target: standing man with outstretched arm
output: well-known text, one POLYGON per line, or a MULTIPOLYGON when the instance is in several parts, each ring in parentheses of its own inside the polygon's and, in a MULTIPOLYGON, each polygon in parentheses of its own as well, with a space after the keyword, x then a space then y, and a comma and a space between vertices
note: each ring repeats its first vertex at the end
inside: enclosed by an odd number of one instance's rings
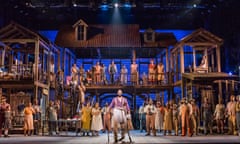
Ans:
POLYGON ((120 141, 124 139, 125 138, 126 126, 127 121, 126 116, 127 112, 131 110, 130 109, 126 98, 123 97, 122 94, 123 93, 121 89, 119 89, 117 93, 117 97, 113 98, 113 99, 109 107, 111 110, 112 108, 113 116, 113 124, 114 136, 114 140, 116 144, 117 142, 118 141, 120 141), (117 137, 118 128, 119 124, 122 130, 121 133, 121 138, 118 140, 117 137))

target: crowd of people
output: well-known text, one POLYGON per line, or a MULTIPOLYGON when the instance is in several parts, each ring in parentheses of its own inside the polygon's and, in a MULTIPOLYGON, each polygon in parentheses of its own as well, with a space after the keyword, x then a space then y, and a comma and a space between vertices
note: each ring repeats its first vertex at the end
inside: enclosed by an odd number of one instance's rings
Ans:
POLYGON ((154 60, 150 60, 150 62, 148 68, 148 72, 144 72, 140 77, 139 74, 138 65, 134 60, 130 66, 130 72, 127 68, 126 65, 122 64, 120 70, 118 70, 116 65, 113 60, 110 65, 109 63, 108 69, 103 63, 98 62, 94 65, 93 65, 91 69, 85 71, 85 70, 82 65, 79 67, 75 64, 74 63, 71 69, 71 75, 67 80, 67 84, 73 83, 77 81, 81 82, 87 85, 97 85, 116 84, 127 85, 129 81, 130 81, 132 85, 138 85, 141 80, 141 84, 147 85, 148 84, 161 84, 165 81, 164 67, 163 63, 154 64, 154 60), (107 79, 107 74, 109 74, 109 79, 107 79), (130 74, 130 79, 129 77, 130 74))
MULTIPOLYGON (((174 103, 174 101, 168 101, 165 105, 159 101, 154 101, 151 99, 146 100, 139 109, 138 114, 139 125, 134 129, 139 128, 141 132, 146 131, 146 136, 152 135, 155 136, 161 131, 164 135, 187 136, 194 136, 199 135, 200 126, 202 125, 203 129, 203 134, 207 135, 215 133, 224 134, 226 128, 228 129, 227 134, 232 135, 240 135, 240 96, 230 95, 230 101, 223 105, 223 99, 220 99, 218 104, 215 106, 210 102, 208 98, 204 98, 204 102, 199 106, 194 99, 188 99, 184 98, 178 103, 174 103)), ((113 98, 110 104, 107 103, 101 108, 98 102, 94 104, 88 100, 85 105, 83 103, 74 117, 82 120, 77 125, 76 135, 80 134, 82 136, 98 136, 100 132, 114 132, 115 141, 118 141, 117 134, 119 128, 123 129, 122 136, 123 138, 126 130, 132 130, 134 128, 132 123, 136 123, 134 118, 135 114, 131 112, 127 99, 122 96, 122 90, 118 90, 117 97, 113 98)), ((23 107, 24 121, 24 136, 30 136, 33 134, 38 134, 40 129, 41 109, 36 99, 33 104, 30 102, 23 107)), ((54 130, 58 136, 59 133, 58 126, 60 103, 57 99, 56 101, 50 101, 46 111, 49 129, 49 135, 53 135, 54 130)), ((8 131, 12 128, 12 121, 11 106, 6 101, 6 99, 2 99, 2 102, 0 106, 0 126, 1 124, 0 134, 2 134, 2 129, 4 129, 4 137, 9 137, 8 131)))
POLYGON ((147 101, 139 108, 140 128, 141 131, 146 130, 146 137, 152 133, 155 137, 157 131, 162 131, 164 135, 168 134, 170 135, 174 134, 176 136, 180 134, 183 136, 187 135, 189 136, 198 135, 200 130, 201 122, 203 129, 203 134, 207 135, 209 134, 213 134, 213 127, 216 126, 216 133, 221 134, 225 134, 225 127, 229 128, 228 129, 227 134, 232 135, 240 135, 240 96, 237 97, 235 102, 235 96, 231 94, 230 100, 225 106, 222 99, 220 99, 218 104, 214 107, 212 103, 210 102, 208 98, 205 98, 203 102, 199 108, 194 99, 187 100, 183 98, 177 105, 172 101, 167 102, 165 106, 158 101, 157 101, 155 105, 151 99, 147 101), (181 131, 179 134, 179 130, 181 131))

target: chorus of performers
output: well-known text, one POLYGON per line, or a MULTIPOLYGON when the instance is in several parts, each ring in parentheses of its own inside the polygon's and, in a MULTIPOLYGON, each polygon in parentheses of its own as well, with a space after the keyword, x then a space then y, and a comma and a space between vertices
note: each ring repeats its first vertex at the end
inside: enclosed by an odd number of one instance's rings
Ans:
POLYGON ((203 128, 201 133, 205 135, 211 135, 215 133, 220 134, 226 133, 229 135, 240 135, 240 95, 237 96, 231 95, 230 100, 225 106, 222 101, 224 100, 220 99, 218 104, 214 107, 212 103, 211 104, 208 98, 204 98, 204 102, 202 103, 200 107, 196 104, 195 99, 188 99, 184 98, 178 103, 174 103, 174 101, 168 101, 165 105, 158 101, 154 103, 152 99, 145 101, 143 105, 139 107, 140 132, 146 131, 146 136, 152 135, 156 136, 158 132, 162 132, 164 136, 165 135, 172 135, 179 136, 177 135, 186 136, 195 136, 199 135, 200 127, 203 128))
MULTIPOLYGON (((160 62, 157 64, 154 63, 154 60, 150 60, 150 62, 148 66, 148 71, 142 73, 141 75, 139 74, 138 65, 134 59, 129 67, 130 69, 127 68, 126 65, 122 64, 119 70, 118 70, 117 66, 114 61, 111 62, 107 68, 103 63, 97 62, 90 69, 86 70, 81 65, 80 68, 75 64, 72 65, 71 72, 71 76, 67 78, 67 84, 71 84, 72 83, 73 85, 77 83, 77 81, 84 84, 85 85, 107 85, 105 84, 118 85, 116 84, 125 85, 129 84, 136 85, 141 84, 145 85, 150 84, 160 84, 158 85, 164 84, 165 80, 165 72, 163 63, 160 62)), ((58 78, 55 80, 59 80, 58 78)))
MULTIPOLYGON (((97 102, 86 101, 84 104, 83 102, 73 118, 77 118, 81 119, 76 126, 76 135, 87 136, 99 136, 100 132, 113 132, 115 141, 123 139, 126 132, 135 128, 140 130, 140 132, 145 132, 147 136, 151 135, 155 136, 159 135, 192 136, 196 136, 200 134, 211 135, 215 133, 219 134, 238 135, 240 136, 240 95, 237 96, 231 95, 229 101, 224 105, 222 98, 214 107, 207 97, 203 101, 199 106, 194 99, 190 99, 182 98, 179 102, 171 101, 166 102, 165 104, 160 101, 155 101, 151 99, 146 100, 140 107, 138 112, 131 111, 126 98, 122 96, 122 90, 118 90, 116 95, 110 104, 106 103, 102 106, 97 102), (120 139, 117 139, 120 127, 122 130, 120 139), (132 125, 138 123, 139 120, 139 125, 132 125)), ((38 134, 41 128, 40 124, 41 110, 38 101, 34 99, 33 106, 31 102, 25 104, 21 107, 24 118, 23 128, 24 132, 24 136, 30 136, 33 134, 38 134)), ((0 106, 0 136, 9 137, 9 132, 12 128, 13 115, 10 104, 6 102, 6 98, 2 98, 0 106)), ((59 128, 58 124, 60 103, 57 99, 56 101, 50 101, 46 111, 46 116, 48 121, 49 131, 49 135, 59 134, 59 128)))

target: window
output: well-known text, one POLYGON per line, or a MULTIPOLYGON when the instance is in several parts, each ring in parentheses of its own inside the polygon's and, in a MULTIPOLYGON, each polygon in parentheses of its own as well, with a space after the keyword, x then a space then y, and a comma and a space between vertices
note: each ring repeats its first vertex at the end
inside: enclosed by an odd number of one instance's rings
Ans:
POLYGON ((83 25, 79 25, 77 28, 77 40, 84 40, 84 26, 83 25))
POLYGON ((153 41, 153 33, 151 32, 147 32, 146 35, 147 41, 153 41))

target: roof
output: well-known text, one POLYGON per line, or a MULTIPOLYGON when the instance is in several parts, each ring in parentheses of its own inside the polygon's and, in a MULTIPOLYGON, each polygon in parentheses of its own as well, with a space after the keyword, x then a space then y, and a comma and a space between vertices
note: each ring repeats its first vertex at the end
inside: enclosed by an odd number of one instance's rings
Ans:
POLYGON ((183 43, 195 43, 193 42, 202 43, 210 43, 215 44, 222 45, 223 41, 224 40, 220 38, 208 31, 202 28, 200 28, 198 29, 189 35, 181 39, 178 44, 183 43))
POLYGON ((74 48, 79 48, 94 47, 98 48, 103 47, 141 47, 141 44, 139 30, 139 25, 135 24, 120 24, 108 25, 104 25, 98 24, 100 25, 88 25, 87 36, 87 40, 85 41, 80 41, 76 39, 75 30, 72 26, 65 26, 61 28, 56 37, 55 42, 58 45, 63 47, 74 48))
POLYGON ((4 39, 34 39, 39 38, 43 40, 48 43, 50 43, 50 41, 45 37, 36 32, 25 27, 12 21, 11 23, 6 26, 0 29, 0 41, 4 39))

